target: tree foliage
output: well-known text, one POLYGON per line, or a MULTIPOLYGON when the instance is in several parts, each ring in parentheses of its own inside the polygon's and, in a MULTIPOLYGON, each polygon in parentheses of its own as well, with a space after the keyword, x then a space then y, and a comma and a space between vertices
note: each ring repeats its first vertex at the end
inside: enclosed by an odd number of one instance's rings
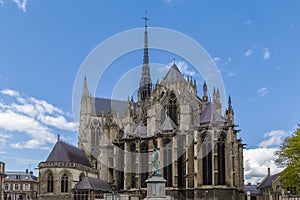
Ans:
POLYGON ((290 137, 286 138, 283 142, 279 148, 275 153, 278 157, 276 161, 277 164, 281 167, 285 167, 284 171, 280 174, 284 188, 289 188, 290 191, 294 194, 300 194, 300 127, 298 127, 297 131, 290 137))

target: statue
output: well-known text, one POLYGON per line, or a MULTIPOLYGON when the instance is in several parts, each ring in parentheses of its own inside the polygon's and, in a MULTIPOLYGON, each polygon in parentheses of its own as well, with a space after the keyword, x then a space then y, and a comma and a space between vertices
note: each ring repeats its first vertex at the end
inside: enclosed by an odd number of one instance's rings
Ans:
POLYGON ((162 176, 162 175, 160 171, 160 167, 159 152, 156 148, 157 147, 154 147, 153 152, 151 157, 152 167, 152 176, 151 174, 152 178, 154 176, 162 176))

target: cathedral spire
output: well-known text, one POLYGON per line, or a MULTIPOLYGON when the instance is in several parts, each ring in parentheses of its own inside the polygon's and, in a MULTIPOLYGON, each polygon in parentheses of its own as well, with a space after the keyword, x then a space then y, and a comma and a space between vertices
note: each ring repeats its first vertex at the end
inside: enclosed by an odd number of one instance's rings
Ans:
POLYGON ((86 79, 86 75, 84 78, 84 84, 83 88, 82 97, 87 97, 88 95, 88 89, 86 79))
POLYGON ((142 74, 140 82, 139 93, 139 101, 145 102, 150 96, 151 91, 152 87, 152 83, 150 75, 149 61, 148 50, 148 38, 147 25, 147 21, 149 21, 149 18, 147 18, 147 12, 145 12, 145 17, 142 18, 145 20, 144 39, 144 52, 143 61, 142 74))

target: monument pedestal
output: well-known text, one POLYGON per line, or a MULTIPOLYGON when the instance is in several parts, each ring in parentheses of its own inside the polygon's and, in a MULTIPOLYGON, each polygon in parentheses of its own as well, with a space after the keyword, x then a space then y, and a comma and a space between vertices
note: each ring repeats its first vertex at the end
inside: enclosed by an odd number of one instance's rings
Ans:
POLYGON ((147 186, 147 197, 143 200, 166 200, 170 199, 165 195, 165 185, 166 181, 163 177, 159 176, 152 176, 152 177, 146 180, 147 186))

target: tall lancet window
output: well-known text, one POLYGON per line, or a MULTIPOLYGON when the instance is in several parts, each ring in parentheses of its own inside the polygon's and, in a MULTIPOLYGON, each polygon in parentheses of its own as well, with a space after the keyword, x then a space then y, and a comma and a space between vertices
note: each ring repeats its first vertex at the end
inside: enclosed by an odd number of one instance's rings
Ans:
POLYGON ((144 141, 141 145, 141 153, 140 157, 141 171, 141 186, 142 188, 146 188, 147 187, 146 182, 147 177, 148 179, 148 153, 147 155, 148 151, 148 146, 144 141))
POLYGON ((223 134, 221 134, 220 139, 219 137, 217 146, 218 160, 218 184, 221 185, 225 185, 225 144, 226 136, 223 134))
POLYGON ((99 140, 101 132, 101 129, 100 124, 98 120, 93 120, 91 124, 91 142, 92 148, 94 148, 98 146, 99 146, 99 140))
POLYGON ((131 176, 131 188, 136 188, 136 173, 133 172, 136 172, 136 147, 135 143, 131 143, 130 145, 130 149, 131 151, 130 153, 131 173, 132 171, 131 176))
POLYGON ((69 183, 69 179, 67 175, 65 174, 63 174, 61 178, 61 192, 68 192, 69 190, 67 189, 69 189, 68 185, 69 183))
POLYGON ((176 94, 173 92, 171 92, 169 99, 168 115, 173 121, 177 126, 178 124, 177 109, 177 101, 176 94))
POLYGON ((203 185, 212 185, 212 141, 211 136, 209 133, 205 133, 202 137, 202 159, 203 171, 203 185))
POLYGON ((49 173, 47 177, 47 192, 53 192, 53 187, 54 185, 53 182, 54 184, 53 177, 52 173, 49 173))
POLYGON ((172 187, 172 146, 171 139, 166 138, 163 142, 164 147, 163 150, 163 164, 164 166, 163 171, 163 175, 167 182, 166 185, 168 187, 172 187))

